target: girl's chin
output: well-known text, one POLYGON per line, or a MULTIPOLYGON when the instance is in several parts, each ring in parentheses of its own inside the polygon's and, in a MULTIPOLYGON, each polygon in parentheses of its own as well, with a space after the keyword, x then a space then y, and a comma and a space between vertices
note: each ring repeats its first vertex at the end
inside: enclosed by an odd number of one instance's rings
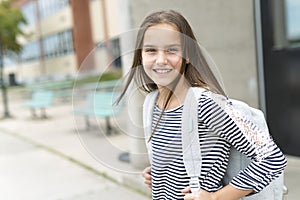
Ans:
POLYGON ((172 88, 172 86, 174 82, 174 80, 172 81, 157 81, 156 83, 159 88, 165 87, 172 88))

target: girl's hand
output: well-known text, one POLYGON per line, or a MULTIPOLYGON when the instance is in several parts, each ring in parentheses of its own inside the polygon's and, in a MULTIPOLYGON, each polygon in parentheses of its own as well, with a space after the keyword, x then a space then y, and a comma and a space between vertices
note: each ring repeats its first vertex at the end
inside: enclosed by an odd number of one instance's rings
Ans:
POLYGON ((214 193, 211 193, 206 191, 202 189, 197 193, 190 193, 191 191, 190 192, 190 188, 189 186, 184 189, 180 191, 184 194, 185 194, 184 199, 185 200, 216 200, 214 193))
POLYGON ((151 173, 151 167, 149 167, 151 166, 147 167, 143 170, 142 175, 144 178, 144 182, 151 190, 152 186, 151 173))

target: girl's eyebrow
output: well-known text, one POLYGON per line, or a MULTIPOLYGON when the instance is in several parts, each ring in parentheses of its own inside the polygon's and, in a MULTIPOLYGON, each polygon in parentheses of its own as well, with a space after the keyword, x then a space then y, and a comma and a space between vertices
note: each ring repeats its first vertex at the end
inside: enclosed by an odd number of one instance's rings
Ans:
MULTIPOLYGON (((179 44, 168 44, 170 45, 166 45, 165 48, 168 47, 181 47, 181 45, 179 44)), ((144 47, 158 47, 156 45, 146 44, 144 45, 142 46, 144 47)))

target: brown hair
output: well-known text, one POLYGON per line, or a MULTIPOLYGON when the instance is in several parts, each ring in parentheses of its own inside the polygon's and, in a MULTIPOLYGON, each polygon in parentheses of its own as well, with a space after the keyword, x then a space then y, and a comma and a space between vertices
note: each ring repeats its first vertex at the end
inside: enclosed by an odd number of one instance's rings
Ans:
MULTIPOLYGON (((164 10, 151 13, 143 20, 137 35, 135 48, 133 61, 131 69, 129 73, 125 87, 120 96, 117 102, 121 100, 125 94, 132 80, 134 80, 141 90, 148 93, 157 89, 157 86, 145 72, 142 66, 142 52, 144 35, 148 28, 155 25, 163 23, 169 24, 177 28, 181 35, 183 54, 182 59, 181 74, 183 74, 186 81, 193 87, 204 87, 216 93, 226 96, 224 91, 211 70, 202 52, 190 25, 182 15, 176 11, 172 10, 164 10)), ((173 94, 173 92, 180 78, 180 74, 179 77, 173 82, 172 86, 173 88, 169 89, 169 94, 163 107, 163 113, 167 106, 173 94)), ((161 115, 158 121, 159 121, 162 115, 161 115)))

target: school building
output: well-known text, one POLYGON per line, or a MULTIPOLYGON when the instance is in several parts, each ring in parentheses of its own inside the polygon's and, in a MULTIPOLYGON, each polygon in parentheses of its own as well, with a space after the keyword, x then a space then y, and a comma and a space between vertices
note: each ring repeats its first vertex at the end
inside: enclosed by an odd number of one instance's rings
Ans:
MULTIPOLYGON (((119 43, 118 38, 114 36, 120 33, 119 28, 119 13, 118 0, 111 0, 107 1, 97 0, 18 0, 13 5, 21 10, 27 21, 27 25, 22 25, 22 29, 27 36, 18 38, 23 47, 22 52, 18 58, 12 57, 6 57, 5 62, 6 67, 5 72, 5 78, 13 78, 16 82, 25 83, 35 82, 50 79, 62 79, 69 76, 73 76, 80 70, 85 71, 89 70, 104 71, 103 67, 106 63, 105 59, 107 59, 104 41, 110 40, 110 50, 113 55, 118 55, 119 43), (85 59, 92 51, 94 56, 92 61, 84 66, 81 65, 85 59)), ((120 61, 116 60, 114 64, 120 67, 120 61)))
MULTIPOLYGON (((122 68, 125 75, 131 63, 131 57, 122 56, 122 52, 128 52, 134 48, 134 38, 123 36, 125 32, 137 28, 145 15, 154 10, 165 9, 174 9, 180 12, 187 18, 195 32, 199 42, 205 47, 216 63, 223 78, 226 91, 231 98, 241 99, 252 106, 261 108, 265 113, 268 120, 270 130, 274 139, 286 154, 300 156, 298 145, 300 141, 300 102, 300 3, 296 0, 249 0, 245 1, 235 0, 216 0, 212 1, 200 0, 105 0, 20 0, 15 5, 20 7, 29 22, 23 29, 32 34, 24 43, 24 50, 19 61, 10 67, 6 67, 6 75, 14 73, 18 80, 33 80, 43 76, 63 76, 77 72, 88 52, 97 46, 100 55, 105 45, 96 45, 106 39, 111 39, 115 56, 121 55, 122 68)), ((96 59, 100 57, 96 56, 95 61, 89 67, 93 70, 101 72, 103 59, 96 59)), ((141 119, 141 108, 135 105, 129 108, 135 113, 137 120, 141 119)), ((139 141, 134 144, 142 149, 145 141, 139 141)), ((140 128, 132 128, 137 135, 142 133, 140 128)), ((143 97, 137 95, 138 101, 142 102, 143 97)))

